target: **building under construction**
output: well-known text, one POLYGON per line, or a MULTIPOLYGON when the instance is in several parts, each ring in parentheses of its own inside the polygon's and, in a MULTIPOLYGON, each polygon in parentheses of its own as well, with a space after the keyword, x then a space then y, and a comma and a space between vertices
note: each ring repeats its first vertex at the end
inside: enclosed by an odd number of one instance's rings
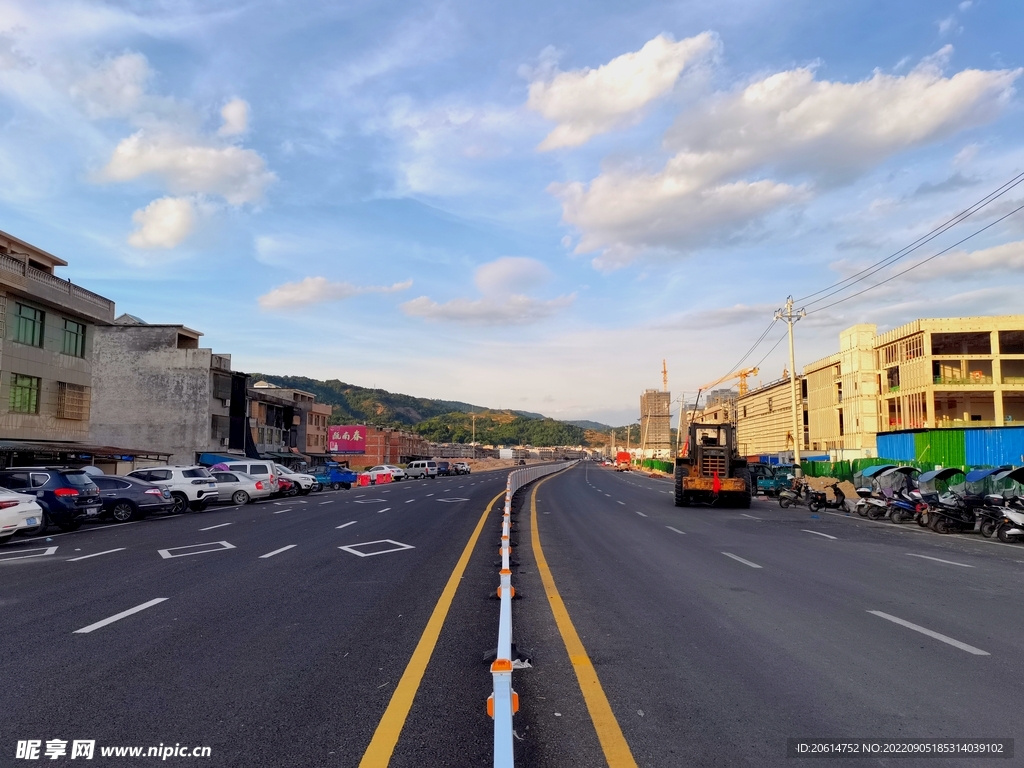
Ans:
POLYGON ((666 390, 648 389, 642 393, 640 402, 641 420, 640 448, 643 458, 671 458, 671 394, 666 390))

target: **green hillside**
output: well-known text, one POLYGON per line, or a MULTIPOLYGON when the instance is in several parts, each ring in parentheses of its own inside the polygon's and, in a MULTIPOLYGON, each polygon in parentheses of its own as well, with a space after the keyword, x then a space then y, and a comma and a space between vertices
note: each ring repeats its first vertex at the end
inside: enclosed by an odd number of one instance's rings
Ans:
MULTIPOLYGON (((496 445, 532 445, 538 447, 585 444, 585 429, 549 418, 530 418, 506 411, 485 411, 476 415, 476 440, 481 443, 496 445)), ((432 441, 465 443, 472 440, 472 418, 470 414, 453 412, 428 419, 414 426, 412 430, 432 441)))

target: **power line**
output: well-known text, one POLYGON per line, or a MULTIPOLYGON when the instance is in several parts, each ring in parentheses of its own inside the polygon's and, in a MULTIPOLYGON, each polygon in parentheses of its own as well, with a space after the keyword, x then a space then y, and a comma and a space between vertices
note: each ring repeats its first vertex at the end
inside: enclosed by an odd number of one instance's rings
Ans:
POLYGON ((808 315, 825 310, 868 292, 897 278, 948 252, 1004 220, 1010 216, 1024 209, 1024 205, 1022 205, 1002 216, 957 242, 921 261, 867 288, 809 312, 808 315))
POLYGON ((830 291, 830 293, 809 303, 815 304, 865 279, 909 255, 921 247, 984 208, 1009 191, 1024 182, 1024 171, 1005 183, 981 199, 908 245, 883 259, 846 278, 799 299, 798 303, 830 291))

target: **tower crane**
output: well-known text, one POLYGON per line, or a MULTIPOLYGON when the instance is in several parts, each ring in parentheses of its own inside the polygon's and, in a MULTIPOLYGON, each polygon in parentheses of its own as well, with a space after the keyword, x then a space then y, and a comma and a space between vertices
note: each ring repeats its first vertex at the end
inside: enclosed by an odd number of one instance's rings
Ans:
POLYGON ((738 390, 741 397, 748 392, 748 386, 746 380, 748 376, 755 376, 760 372, 756 366, 752 368, 738 370, 700 387, 700 391, 706 391, 713 387, 725 382, 735 379, 739 380, 738 390))

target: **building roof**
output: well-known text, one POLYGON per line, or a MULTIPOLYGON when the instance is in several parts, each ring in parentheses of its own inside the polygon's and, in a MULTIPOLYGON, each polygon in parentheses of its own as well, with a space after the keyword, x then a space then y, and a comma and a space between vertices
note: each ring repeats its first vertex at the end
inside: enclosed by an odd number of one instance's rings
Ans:
POLYGON ((0 238, 8 241, 13 244, 16 244, 26 249, 28 255, 42 261, 48 261, 50 267, 61 266, 67 266, 68 262, 18 238, 4 231, 0 231, 0 238))

